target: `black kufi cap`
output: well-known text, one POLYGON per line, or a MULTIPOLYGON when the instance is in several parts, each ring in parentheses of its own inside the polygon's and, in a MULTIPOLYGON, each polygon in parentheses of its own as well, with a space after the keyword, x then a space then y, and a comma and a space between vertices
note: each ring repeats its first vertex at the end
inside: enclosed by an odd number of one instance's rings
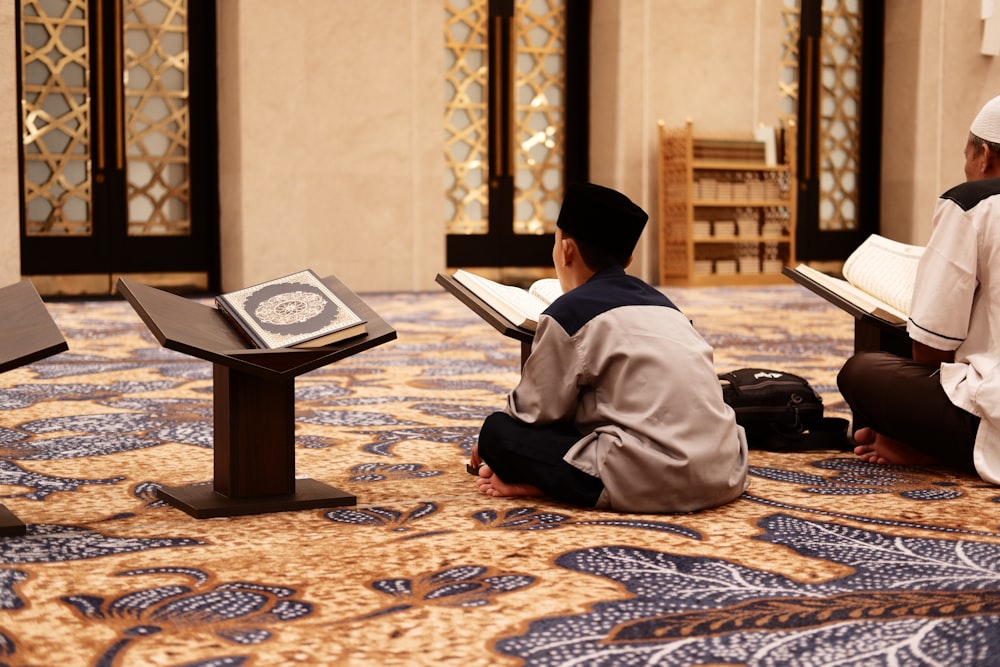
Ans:
POLYGON ((621 192, 591 183, 568 184, 556 225, 571 237, 607 248, 623 256, 632 254, 648 219, 648 214, 621 192))

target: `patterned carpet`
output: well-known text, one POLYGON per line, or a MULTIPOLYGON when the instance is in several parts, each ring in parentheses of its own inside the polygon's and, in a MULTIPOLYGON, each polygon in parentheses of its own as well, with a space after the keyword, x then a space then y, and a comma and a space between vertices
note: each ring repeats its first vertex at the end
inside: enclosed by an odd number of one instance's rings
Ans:
MULTIPOLYGON (((519 345, 491 329, 445 292, 366 295, 366 301, 399 332, 397 340, 300 377, 296 383, 296 471, 357 495, 356 506, 199 521, 155 499, 155 488, 212 480, 212 366, 159 346, 125 300, 51 303, 48 308, 71 346, 67 351, 0 377, 0 500, 29 526, 27 536, 0 540, 0 665, 463 665, 1000 665, 1000 490, 971 477, 933 470, 864 464, 844 452, 751 453, 751 484, 744 497, 725 507, 687 515, 628 515, 575 509, 541 499, 494 499, 479 494, 463 467, 482 418, 501 406, 518 373, 519 345)), ((748 366, 783 369, 808 377, 823 396, 829 416, 847 416, 833 379, 853 340, 851 319, 798 286, 761 288, 672 289, 668 292, 715 347, 718 371, 748 366)))

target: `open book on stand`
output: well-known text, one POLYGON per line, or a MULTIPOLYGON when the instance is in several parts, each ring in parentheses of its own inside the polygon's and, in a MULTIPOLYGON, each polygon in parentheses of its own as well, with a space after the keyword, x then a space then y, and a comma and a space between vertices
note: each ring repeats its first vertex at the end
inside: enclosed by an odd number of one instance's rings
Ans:
POLYGON ((291 347, 312 348, 331 344, 366 333, 366 322, 338 298, 312 270, 305 270, 300 272, 217 296, 215 305, 241 332, 259 348, 270 349, 291 347))
POLYGON ((514 326, 531 331, 535 330, 541 313, 548 305, 563 293, 558 280, 554 278, 545 278, 535 281, 526 289, 493 281, 477 274, 459 269, 453 275, 454 280, 476 296, 498 314, 514 326))
POLYGON ((848 306, 899 327, 905 326, 908 316, 918 264, 925 247, 901 243, 878 235, 870 235, 845 261, 842 279, 824 273, 802 264, 793 269, 785 268, 784 274, 843 309, 848 306))

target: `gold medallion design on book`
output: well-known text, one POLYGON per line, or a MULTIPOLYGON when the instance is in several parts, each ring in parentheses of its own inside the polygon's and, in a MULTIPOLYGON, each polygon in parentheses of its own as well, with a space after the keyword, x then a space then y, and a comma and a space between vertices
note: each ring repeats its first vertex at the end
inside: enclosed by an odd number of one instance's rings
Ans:
POLYGON ((260 304, 253 314, 263 323, 281 326, 304 322, 322 313, 326 306, 324 299, 317 294, 303 291, 296 291, 291 293, 281 294, 269 298, 260 304))

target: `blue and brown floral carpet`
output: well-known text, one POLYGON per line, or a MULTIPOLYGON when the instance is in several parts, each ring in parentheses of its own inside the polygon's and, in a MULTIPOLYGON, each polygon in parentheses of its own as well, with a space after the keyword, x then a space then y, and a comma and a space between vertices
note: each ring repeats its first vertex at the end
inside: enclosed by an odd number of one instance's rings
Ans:
MULTIPOLYGON (((751 487, 729 506, 687 515, 630 515, 575 509, 541 499, 494 499, 479 494, 463 467, 482 418, 499 407, 518 376, 519 344, 501 336, 444 292, 366 295, 367 301, 399 332, 397 340, 297 379, 296 471, 356 495, 356 506, 199 521, 156 499, 155 488, 212 480, 212 365, 159 347, 125 300, 48 304, 71 349, 0 377, 0 501, 28 525, 26 536, 0 539, 0 664, 42 666, 103 665, 781 665, 1000 665, 1000 490, 971 477, 929 469, 869 465, 838 451, 785 454, 751 452, 751 487)), ((822 393, 830 416, 847 416, 833 379, 852 346, 852 320, 801 288, 785 285, 765 288, 672 289, 668 292, 715 347, 719 372, 746 366, 776 368, 804 375, 822 393)))

